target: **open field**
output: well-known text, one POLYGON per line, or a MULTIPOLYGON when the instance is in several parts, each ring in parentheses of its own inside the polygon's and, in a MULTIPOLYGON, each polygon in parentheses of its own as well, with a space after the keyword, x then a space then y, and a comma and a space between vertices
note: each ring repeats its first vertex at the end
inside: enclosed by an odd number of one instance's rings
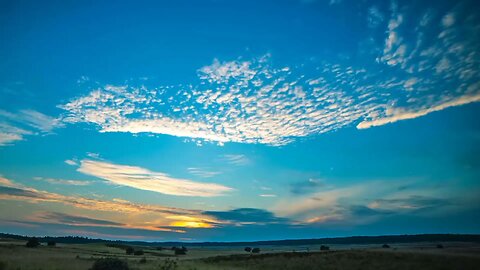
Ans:
POLYGON ((243 247, 189 247, 186 255, 175 256, 172 250, 158 250, 153 247, 134 246, 135 249, 143 249, 144 255, 137 256, 125 254, 125 250, 118 247, 108 247, 104 243, 84 244, 58 244, 54 247, 49 247, 45 245, 35 248, 27 248, 24 241, 14 240, 1 240, 0 245, 0 269, 26 270, 53 269, 85 270, 91 267, 96 259, 108 257, 114 257, 127 261, 131 269, 225 269, 364 269, 477 269, 480 264, 480 248, 479 244, 461 243, 444 243, 444 249, 437 249, 435 243, 419 243, 391 245, 391 248, 384 249, 376 245, 330 245, 331 250, 326 252, 319 252, 319 246, 260 246, 262 252, 258 254, 250 255, 243 251, 243 247), (140 262, 144 257, 146 262, 140 262))

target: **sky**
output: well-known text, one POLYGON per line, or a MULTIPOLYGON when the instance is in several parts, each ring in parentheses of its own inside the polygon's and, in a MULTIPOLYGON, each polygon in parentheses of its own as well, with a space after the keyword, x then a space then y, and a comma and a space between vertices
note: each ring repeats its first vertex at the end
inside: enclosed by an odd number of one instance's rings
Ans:
POLYGON ((475 1, 350 1, 346 0, 308 1, 4 1, 0 1, 0 232, 51 237, 73 235, 96 238, 150 241, 240 241, 418 233, 480 233, 480 18, 475 1))

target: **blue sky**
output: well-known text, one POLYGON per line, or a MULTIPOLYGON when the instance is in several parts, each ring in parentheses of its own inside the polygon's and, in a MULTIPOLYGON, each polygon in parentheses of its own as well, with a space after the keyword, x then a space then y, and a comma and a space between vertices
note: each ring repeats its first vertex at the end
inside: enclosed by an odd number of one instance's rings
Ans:
POLYGON ((0 229, 5 232, 34 235, 78 235, 111 239, 209 241, 229 241, 413 233, 480 233, 479 195, 480 85, 480 20, 473 1, 335 1, 2 1, 0 15, 0 229))

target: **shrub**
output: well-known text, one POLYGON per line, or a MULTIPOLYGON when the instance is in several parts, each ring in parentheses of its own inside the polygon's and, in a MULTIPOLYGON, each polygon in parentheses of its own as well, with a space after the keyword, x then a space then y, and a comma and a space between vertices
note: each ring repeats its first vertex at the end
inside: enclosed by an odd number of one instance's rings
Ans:
POLYGON ((252 249, 251 247, 245 247, 244 250, 249 253, 253 250, 252 249))
POLYGON ((182 246, 181 248, 175 248, 175 255, 186 255, 187 251, 187 248, 182 246))
POLYGON ((156 250, 162 251, 164 248, 162 247, 156 247, 156 250))
POLYGON ((330 249, 328 246, 322 245, 320 247, 321 252, 322 251, 329 251, 330 249))
POLYGON ((254 253, 260 253, 260 248, 253 248, 251 252, 254 253))
POLYGON ((142 250, 135 250, 133 253, 134 255, 139 256, 144 255, 144 251, 142 250))
POLYGON ((164 260, 163 265, 160 266, 160 269, 163 270, 173 270, 177 268, 177 262, 173 260, 169 259, 165 259, 167 260, 164 260))
POLYGON ((96 260, 90 270, 129 270, 128 263, 117 258, 101 258, 103 259, 96 260))
POLYGON ((144 258, 140 259, 139 263, 141 264, 145 264, 147 262, 146 257, 142 257, 144 258))
POLYGON ((133 254, 134 252, 134 251, 133 247, 130 247, 130 246, 126 248, 126 254, 129 255, 133 254))
POLYGON ((5 262, 1 261, 0 262, 0 270, 4 270, 7 269, 7 264, 5 262))
POLYGON ((49 246, 56 246, 56 242, 54 241, 48 241, 47 244, 49 246))
POLYGON ((384 244, 383 243, 382 248, 389 248, 391 247, 387 244, 384 244))
POLYGON ((437 247, 438 249, 442 249, 445 247, 441 244, 437 244, 436 248, 437 247))
POLYGON ((40 245, 40 243, 38 239, 34 237, 33 237, 29 239, 26 244, 26 247, 32 248, 36 247, 40 245))

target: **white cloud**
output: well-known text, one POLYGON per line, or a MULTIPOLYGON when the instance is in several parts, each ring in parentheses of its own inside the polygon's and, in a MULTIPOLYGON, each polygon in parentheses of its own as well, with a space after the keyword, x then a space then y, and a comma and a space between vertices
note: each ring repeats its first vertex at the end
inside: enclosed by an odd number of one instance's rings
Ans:
POLYGON ((230 164, 232 164, 238 166, 242 166, 247 165, 251 162, 250 161, 245 155, 241 154, 227 154, 222 157, 230 164))
MULTIPOLYGON (((327 223, 344 224, 350 226, 358 224, 365 224, 373 221, 384 214, 402 214, 421 209, 425 209, 432 206, 441 207, 450 207, 445 203, 450 198, 445 195, 448 187, 434 188, 424 183, 419 179, 391 179, 387 180, 374 180, 366 181, 360 184, 341 187, 330 187, 326 190, 299 197, 279 199, 271 210, 278 216, 291 218, 297 220, 301 223, 327 223), (406 185, 410 188, 404 189, 406 185)), ((429 210, 428 213, 421 213, 428 216, 432 211, 429 210)))
POLYGON ((427 108, 410 111, 403 108, 393 108, 389 109, 387 117, 381 118, 377 118, 373 120, 369 121, 364 121, 358 124, 357 127, 359 129, 364 129, 369 128, 375 126, 379 126, 387 124, 396 122, 402 120, 412 119, 427 115, 427 114, 445 109, 451 107, 460 106, 466 104, 480 101, 480 94, 471 95, 463 96, 456 98, 450 98, 445 100, 441 103, 437 105, 427 108))
POLYGON ((389 65, 394 66, 404 61, 405 53, 405 46, 401 45, 402 39, 399 35, 398 30, 399 27, 402 23, 404 19, 404 15, 398 13, 396 5, 392 3, 392 15, 389 21, 388 26, 388 36, 385 41, 385 46, 383 52, 383 56, 380 57, 380 61, 385 62, 389 65))
POLYGON ((448 27, 452 26, 455 22, 455 17, 453 13, 449 13, 445 15, 442 19, 442 24, 444 27, 448 27))
POLYGON ((222 173, 223 172, 207 170, 202 168, 190 167, 191 168, 187 168, 188 172, 194 175, 204 178, 208 178, 216 176, 222 173))
POLYGON ((275 194, 261 194, 258 196, 263 197, 271 197, 269 198, 273 197, 277 197, 277 195, 275 194))
POLYGON ((368 14, 367 18, 369 27, 376 27, 384 20, 384 16, 376 6, 373 6, 368 9, 368 14))
POLYGON ((9 145, 14 142, 23 140, 25 135, 46 134, 51 133, 53 129, 63 126, 60 119, 51 117, 33 110, 21 110, 16 113, 6 111, 0 109, 0 146, 9 145))
POLYGON ((74 166, 78 165, 78 163, 76 161, 72 160, 65 160, 64 162, 69 165, 74 166))
MULTIPOLYGON (((373 46, 381 43, 381 48, 370 48, 377 53, 376 61, 365 61, 365 66, 349 66, 347 60, 338 59, 338 63, 307 63, 295 66, 273 66, 270 55, 246 60, 221 61, 215 58, 212 63, 198 69, 199 83, 149 88, 143 85, 105 85, 58 107, 65 109, 64 122, 69 123, 90 123, 96 125, 100 132, 115 132, 161 134, 182 137, 199 145, 208 140, 222 145, 229 142, 244 143, 258 143, 275 146, 285 145, 300 138, 312 136, 351 126, 365 128, 421 116, 450 106, 440 105, 465 96, 476 96, 480 91, 476 78, 480 77, 480 54, 476 53, 478 45, 474 38, 479 31, 468 22, 464 24, 452 23, 453 13, 448 13, 443 19, 448 27, 439 29, 426 27, 441 19, 432 15, 433 11, 427 10, 422 17, 412 15, 407 8, 392 4, 390 18, 386 23, 377 7, 370 8, 370 16, 377 18, 374 22, 386 27, 374 27, 371 31, 386 31, 386 38, 368 43, 373 46)), ((5 140, 15 140, 19 137, 5 136, 5 140)))
POLYGON ((164 173, 151 171, 137 166, 119 165, 102 161, 83 159, 81 165, 78 169, 79 172, 106 180, 114 184, 131 187, 138 189, 152 191, 170 195, 185 196, 197 196, 206 197, 219 196, 233 189, 219 184, 210 183, 196 182, 186 179, 175 178, 164 173))
POLYGON ((35 177, 35 180, 43 181, 47 182, 51 184, 69 185, 76 186, 86 186, 91 184, 92 182, 93 181, 75 180, 63 179, 47 178, 39 177, 35 177))
POLYGON ((8 179, 0 175, 0 185, 8 187, 19 187, 22 185, 19 185, 8 179))

